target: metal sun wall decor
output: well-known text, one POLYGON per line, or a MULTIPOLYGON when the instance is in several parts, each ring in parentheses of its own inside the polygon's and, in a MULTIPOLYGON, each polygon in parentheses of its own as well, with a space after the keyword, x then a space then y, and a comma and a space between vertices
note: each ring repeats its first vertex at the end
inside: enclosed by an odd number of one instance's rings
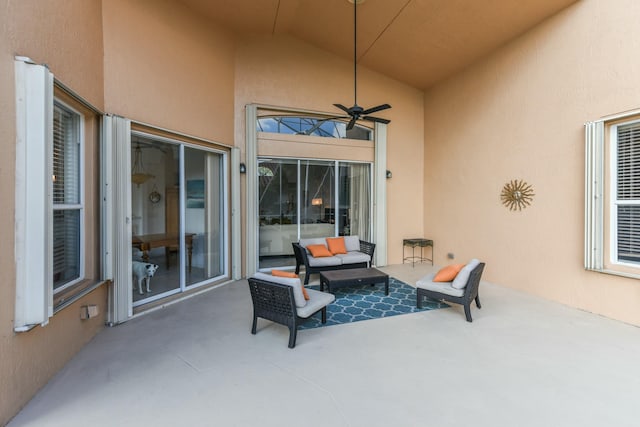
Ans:
POLYGON ((502 203, 512 211, 516 210, 520 211, 530 205, 534 195, 533 189, 531 185, 526 183, 524 180, 517 180, 512 180, 503 186, 501 196, 502 203))

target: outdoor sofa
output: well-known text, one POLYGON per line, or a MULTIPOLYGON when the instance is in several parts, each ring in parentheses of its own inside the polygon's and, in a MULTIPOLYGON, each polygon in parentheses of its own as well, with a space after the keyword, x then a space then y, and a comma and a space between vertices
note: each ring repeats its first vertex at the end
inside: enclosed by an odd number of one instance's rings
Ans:
POLYGON ((337 238, 304 238, 297 242, 292 243, 296 261, 296 266, 295 273, 299 275, 301 266, 304 265, 305 269, 305 275, 304 284, 308 285, 310 275, 324 271, 352 268, 366 268, 371 266, 376 244, 361 240, 358 236, 343 236, 346 253, 326 254, 319 256, 312 254, 310 246, 324 245, 327 250, 329 249, 329 241, 337 238))

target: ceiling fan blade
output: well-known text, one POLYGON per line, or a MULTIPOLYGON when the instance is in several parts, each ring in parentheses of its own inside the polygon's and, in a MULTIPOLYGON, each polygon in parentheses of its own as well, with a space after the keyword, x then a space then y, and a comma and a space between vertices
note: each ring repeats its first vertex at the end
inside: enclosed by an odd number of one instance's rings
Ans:
POLYGON ((391 108, 392 107, 388 104, 383 104, 378 106, 377 106, 363 111, 362 114, 369 114, 387 109, 391 108))
POLYGON ((341 104, 333 104, 333 105, 342 110, 348 114, 352 114, 350 112, 350 109, 341 104))
POLYGON ((346 128, 346 130, 351 130, 354 126, 357 119, 356 117, 352 117, 346 128))
POLYGON ((361 119, 374 122, 386 124, 390 123, 390 120, 382 118, 375 117, 369 116, 364 116, 366 117, 362 117, 361 119))

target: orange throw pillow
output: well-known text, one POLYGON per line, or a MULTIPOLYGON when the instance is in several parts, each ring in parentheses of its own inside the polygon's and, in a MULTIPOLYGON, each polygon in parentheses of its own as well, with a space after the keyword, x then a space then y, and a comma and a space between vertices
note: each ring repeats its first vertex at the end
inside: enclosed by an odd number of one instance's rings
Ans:
POLYGON ((340 254, 347 254, 344 237, 337 237, 333 238, 326 238, 327 244, 329 250, 333 255, 340 254))
POLYGON ((449 282, 453 281, 459 272, 464 266, 464 264, 453 264, 442 268, 438 271, 433 280, 435 282, 449 282))
MULTIPOLYGON (((290 278, 297 278, 300 277, 296 274, 292 272, 288 272, 279 270, 272 270, 271 272, 272 276, 290 278)), ((310 298, 304 286, 300 286, 304 297, 306 301, 310 300, 310 298)))
POLYGON ((311 255, 317 258, 320 257, 328 257, 332 256, 332 253, 328 250, 326 246, 322 244, 318 244, 316 245, 309 245, 305 248, 311 253, 311 255))
POLYGON ((293 278, 297 278, 300 277, 296 274, 292 272, 283 271, 279 270, 272 270, 271 273, 273 276, 280 277, 293 278))

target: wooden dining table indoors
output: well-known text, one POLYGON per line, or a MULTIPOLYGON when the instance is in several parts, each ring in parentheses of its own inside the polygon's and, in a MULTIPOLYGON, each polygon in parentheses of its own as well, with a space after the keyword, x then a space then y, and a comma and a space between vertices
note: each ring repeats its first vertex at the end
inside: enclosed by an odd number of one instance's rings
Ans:
MULTIPOLYGON (((132 237, 132 246, 142 251, 142 259, 147 263, 149 259, 149 251, 155 248, 165 247, 166 267, 168 270, 170 266, 170 253, 176 251, 180 248, 179 235, 175 233, 158 233, 156 234, 138 235, 132 237)), ((189 273, 191 271, 193 238, 196 233, 185 233, 184 235, 186 249, 187 247, 189 273)))

